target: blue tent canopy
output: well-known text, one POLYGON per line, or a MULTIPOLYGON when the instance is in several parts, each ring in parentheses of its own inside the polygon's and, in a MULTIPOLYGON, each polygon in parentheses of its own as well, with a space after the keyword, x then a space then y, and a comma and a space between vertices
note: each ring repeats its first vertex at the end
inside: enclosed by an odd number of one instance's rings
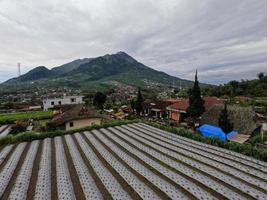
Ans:
POLYGON ((232 137, 236 134, 238 133, 235 131, 233 131, 227 134, 225 134, 221 128, 214 126, 206 124, 202 125, 201 127, 197 128, 197 132, 198 131, 205 137, 215 137, 223 141, 225 141, 232 137))

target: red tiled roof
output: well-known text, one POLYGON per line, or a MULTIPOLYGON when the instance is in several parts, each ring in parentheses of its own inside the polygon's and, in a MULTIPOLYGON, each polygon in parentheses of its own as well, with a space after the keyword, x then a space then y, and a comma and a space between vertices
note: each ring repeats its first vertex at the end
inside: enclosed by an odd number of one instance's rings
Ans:
MULTIPOLYGON (((221 104, 223 104, 223 100, 216 98, 218 97, 213 97, 205 96, 206 97, 203 97, 204 102, 205 100, 205 109, 208 110, 214 105, 221 104)), ((169 107, 172 109, 177 110, 179 110, 186 111, 189 106, 189 99, 184 99, 182 100, 178 101, 180 102, 175 103, 169 107)))

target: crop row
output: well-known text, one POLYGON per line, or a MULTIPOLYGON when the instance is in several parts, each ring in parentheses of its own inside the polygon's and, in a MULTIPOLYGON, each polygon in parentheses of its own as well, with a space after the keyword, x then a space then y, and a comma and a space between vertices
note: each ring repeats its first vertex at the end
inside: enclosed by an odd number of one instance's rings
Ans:
POLYGON ((267 192, 267 175, 264 167, 266 163, 218 148, 196 142, 140 123, 119 126, 79 133, 36 141, 5 146, 0 149, 0 199, 127 199, 145 199, 149 200, 166 199, 265 199, 267 192))

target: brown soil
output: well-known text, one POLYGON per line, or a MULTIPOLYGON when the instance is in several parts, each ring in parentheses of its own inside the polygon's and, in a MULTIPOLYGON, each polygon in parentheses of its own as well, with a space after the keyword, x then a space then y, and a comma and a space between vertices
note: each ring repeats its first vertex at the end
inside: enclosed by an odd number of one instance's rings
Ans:
POLYGON ((57 186, 57 181, 56 164, 56 160, 55 143, 54 139, 55 138, 51 139, 51 198, 52 200, 56 200, 58 199, 57 186))
MULTIPOLYGON (((126 149, 121 145, 108 136, 106 134, 105 137, 106 137, 110 140, 116 145, 129 155, 136 160, 141 164, 147 168, 155 174, 164 180, 170 183, 171 184, 187 196, 191 199, 193 200, 197 200, 197 198, 195 196, 185 189, 177 184, 177 183, 161 173, 157 170, 151 166, 149 165, 137 156, 126 149)), ((118 136, 118 138, 122 139, 123 141, 127 143, 131 146, 134 146, 122 138, 118 136)), ((116 134, 113 131, 114 135, 116 134)))
POLYGON ((122 159, 110 148, 103 142, 98 138, 96 134, 93 134, 93 135, 108 151, 120 162, 131 172, 141 181, 154 191, 157 195, 158 196, 162 199, 167 199, 171 200, 172 199, 168 196, 156 186, 153 184, 142 175, 135 170, 130 166, 122 159))
POLYGON ((75 168, 74 164, 73 164, 71 156, 67 145, 66 142, 65 138, 63 136, 63 145, 65 153, 67 160, 68 168, 72 183, 73 186, 76 199, 80 200, 84 200, 86 199, 79 180, 79 177, 75 168))
POLYGON ((26 146, 23 151, 18 163, 10 180, 8 185, 5 190, 1 198, 4 199, 8 199, 9 196, 13 187, 15 184, 16 179, 19 173, 26 156, 28 152, 30 145, 30 143, 27 143, 26 146))
MULTIPOLYGON (((253 197, 242 191, 236 188, 233 188, 232 185, 229 184, 213 176, 206 172, 202 171, 197 168, 195 168, 188 164, 184 162, 166 154, 164 154, 167 157, 186 166, 187 167, 192 169, 202 174, 223 185, 228 188, 233 190, 241 195, 245 196, 247 198, 253 198, 253 197)), ((210 167, 214 169, 230 176, 237 179, 242 182, 254 188, 266 193, 266 191, 265 190, 247 182, 241 179, 219 169, 209 165, 204 162, 199 161, 193 158, 189 158, 197 162, 201 163, 210 167)), ((184 156, 187 157, 186 155, 180 152, 176 151, 172 149, 159 144, 153 141, 141 136, 138 136, 149 141, 154 144, 156 144, 162 147, 179 154, 184 156)), ((150 148, 158 152, 159 153, 163 154, 163 153, 157 149, 137 139, 134 139, 134 138, 127 134, 130 137, 136 141, 137 141, 150 148)), ((206 187, 206 190, 211 193, 217 192, 214 190, 210 188, 206 187)), ((142 134, 145 134, 143 131, 142 134)))
POLYGON ((17 145, 14 145, 11 150, 7 155, 3 162, 1 163, 0 168, 0 172, 2 169, 5 165, 7 161, 10 157, 14 151, 16 149, 17 145))
POLYGON ((90 163, 90 162, 86 157, 86 156, 75 137, 72 135, 71 137, 73 138, 74 142, 78 149, 83 160, 86 165, 91 176, 94 180, 96 185, 101 193, 103 197, 103 199, 108 200, 112 200, 112 197, 108 191, 105 187, 101 180, 97 175, 90 163))
POLYGON ((33 165, 33 167, 30 181, 27 193, 27 199, 29 200, 33 200, 34 198, 36 186, 37 181, 38 177, 38 173, 39 171, 41 158, 43 145, 43 141, 40 141, 37 152, 33 165))
POLYGON ((93 151, 103 164, 110 172, 116 179, 125 191, 130 195, 132 199, 138 200, 142 200, 142 199, 136 191, 130 186, 116 170, 106 161, 94 146, 88 139, 87 137, 86 137, 82 134, 83 137, 87 143, 93 151))

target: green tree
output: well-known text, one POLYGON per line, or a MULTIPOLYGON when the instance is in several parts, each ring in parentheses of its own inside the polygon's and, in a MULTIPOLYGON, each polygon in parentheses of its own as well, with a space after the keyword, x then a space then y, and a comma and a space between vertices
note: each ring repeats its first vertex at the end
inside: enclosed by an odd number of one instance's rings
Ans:
POLYGON ((228 114, 227 105, 225 102, 224 107, 221 112, 219 116, 218 123, 220 128, 226 133, 228 133, 232 131, 233 129, 233 123, 231 123, 228 117, 228 114))
POLYGON ((131 105, 132 110, 134 111, 135 109, 135 100, 133 98, 130 103, 131 105))
POLYGON ((105 103, 107 98, 106 95, 101 92, 97 92, 94 97, 93 104, 93 105, 99 109, 103 110, 103 107, 105 103))
POLYGON ((187 112, 191 118, 195 119, 199 117, 205 112, 204 101, 201 97, 201 93, 200 89, 197 75, 197 71, 196 70, 195 79, 195 80, 193 88, 190 89, 188 93, 189 95, 189 107, 187 108, 187 112))
POLYGON ((257 73, 259 74, 257 75, 260 81, 261 80, 264 78, 265 74, 263 72, 259 72, 261 73, 257 73))
POLYGON ((138 91, 137 100, 136 98, 135 107, 136 111, 139 116, 140 114, 141 113, 143 109, 142 104, 144 101, 144 99, 141 92, 141 90, 139 87, 138 91))

